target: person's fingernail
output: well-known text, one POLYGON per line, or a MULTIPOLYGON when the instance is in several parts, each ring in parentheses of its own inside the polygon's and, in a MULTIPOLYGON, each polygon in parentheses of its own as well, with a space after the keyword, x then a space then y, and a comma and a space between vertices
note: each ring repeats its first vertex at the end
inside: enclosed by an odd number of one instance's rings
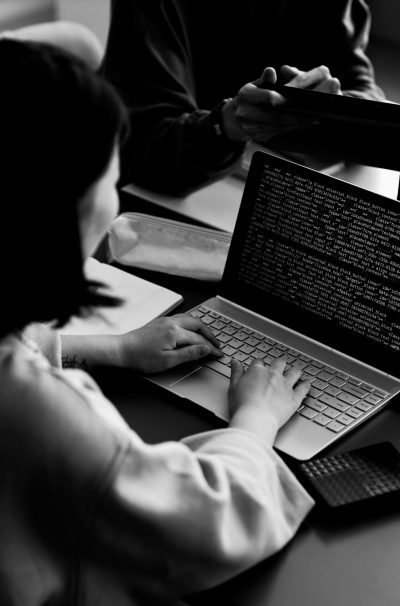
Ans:
POLYGON ((200 345, 199 348, 199 352, 200 356, 204 357, 208 355, 209 355, 211 350, 209 346, 205 345, 200 345))

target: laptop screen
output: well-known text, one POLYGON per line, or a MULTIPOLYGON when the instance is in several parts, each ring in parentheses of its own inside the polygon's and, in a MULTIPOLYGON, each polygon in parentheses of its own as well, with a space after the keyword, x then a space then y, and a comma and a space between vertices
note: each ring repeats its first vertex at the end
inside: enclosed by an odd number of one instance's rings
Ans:
POLYGON ((255 152, 250 167, 219 294, 227 299, 390 374, 400 377, 400 203, 294 163, 262 152, 255 152))

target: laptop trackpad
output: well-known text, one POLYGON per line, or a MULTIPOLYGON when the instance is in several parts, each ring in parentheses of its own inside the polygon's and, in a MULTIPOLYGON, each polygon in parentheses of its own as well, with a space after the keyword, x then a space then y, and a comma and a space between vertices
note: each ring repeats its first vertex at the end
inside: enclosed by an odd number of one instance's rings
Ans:
POLYGON ((205 367, 201 367, 193 373, 174 384, 172 388, 174 392, 192 401, 213 412, 219 417, 225 420, 229 419, 227 394, 230 380, 205 367))

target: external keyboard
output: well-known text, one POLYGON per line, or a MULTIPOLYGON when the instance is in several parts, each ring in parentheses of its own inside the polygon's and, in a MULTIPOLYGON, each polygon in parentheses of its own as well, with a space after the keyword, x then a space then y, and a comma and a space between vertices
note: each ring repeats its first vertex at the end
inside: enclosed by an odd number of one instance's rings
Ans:
POLYGON ((338 433, 357 420, 366 415, 389 394, 352 376, 346 374, 280 342, 274 340, 262 334, 202 305, 190 312, 191 316, 200 318, 209 328, 220 343, 223 356, 217 360, 204 361, 204 365, 230 378, 230 362, 232 357, 240 361, 246 369, 254 359, 260 359, 269 366, 275 359, 284 357, 287 369, 296 367, 302 371, 302 379, 307 379, 311 384, 310 390, 297 414, 333 432, 338 433))

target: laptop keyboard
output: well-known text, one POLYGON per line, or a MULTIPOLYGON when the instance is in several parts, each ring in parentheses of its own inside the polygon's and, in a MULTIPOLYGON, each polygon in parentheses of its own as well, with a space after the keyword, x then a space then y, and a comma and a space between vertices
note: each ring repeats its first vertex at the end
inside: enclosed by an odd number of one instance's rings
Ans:
POLYGON ((311 384, 310 391, 297 412, 300 416, 333 432, 339 433, 354 422, 367 414, 389 394, 338 370, 268 337, 202 305, 190 312, 191 316, 200 318, 209 328, 221 344, 222 359, 205 361, 204 365, 213 369, 226 377, 230 377, 230 362, 232 357, 240 361, 246 369, 254 359, 260 359, 269 366, 276 358, 285 358, 287 370, 292 367, 302 370, 302 379, 307 379, 311 384))

